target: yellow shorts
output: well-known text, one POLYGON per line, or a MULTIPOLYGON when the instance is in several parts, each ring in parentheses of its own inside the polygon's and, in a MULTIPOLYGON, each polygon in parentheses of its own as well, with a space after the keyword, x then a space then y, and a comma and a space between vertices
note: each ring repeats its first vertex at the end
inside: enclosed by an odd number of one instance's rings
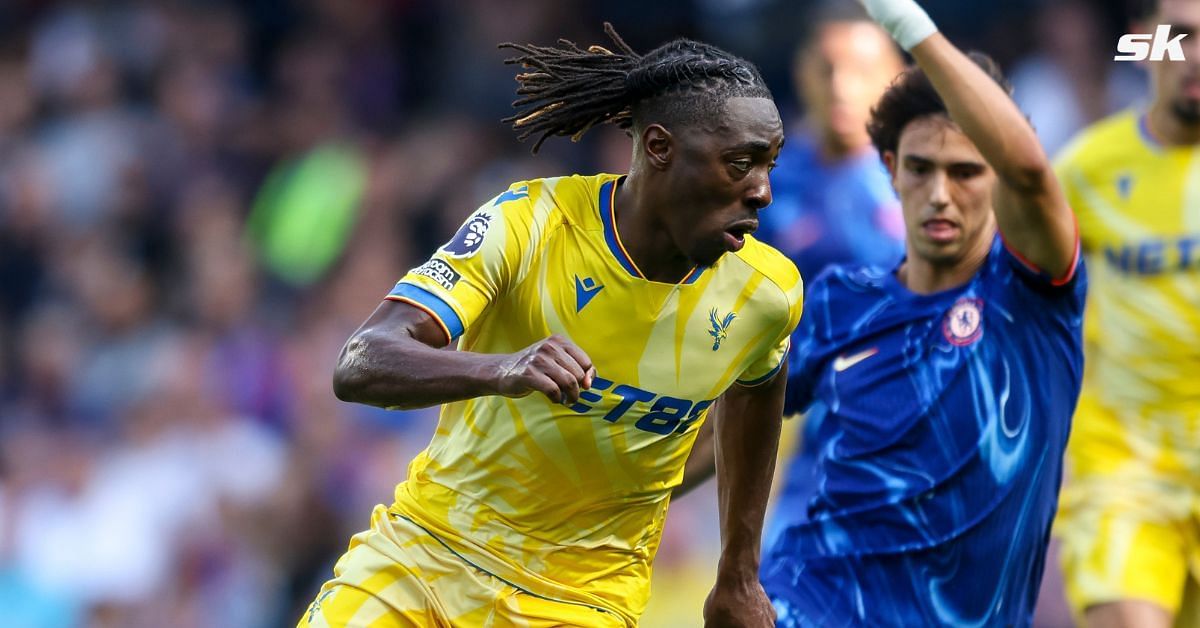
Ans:
POLYGON ((1190 619, 1182 615, 1196 612, 1196 600, 1185 600, 1185 591, 1192 597, 1200 570, 1200 448, 1194 447, 1188 434, 1172 434, 1173 427, 1187 424, 1179 417, 1144 412, 1126 418, 1087 399, 1081 399, 1068 448, 1066 479, 1054 532, 1061 538, 1061 559, 1068 600, 1078 618, 1088 606, 1127 599, 1150 601, 1178 615, 1181 624, 1190 619), (1164 427, 1147 429, 1147 424, 1164 427))
POLYGON ((347 551, 335 565, 333 579, 324 584, 316 598, 298 622, 298 628, 457 627, 514 627, 547 628, 554 626, 572 626, 606 628, 625 628, 626 622, 615 613, 583 604, 549 599, 517 587, 466 562, 418 525, 378 505, 372 513, 371 529, 354 536, 347 551))

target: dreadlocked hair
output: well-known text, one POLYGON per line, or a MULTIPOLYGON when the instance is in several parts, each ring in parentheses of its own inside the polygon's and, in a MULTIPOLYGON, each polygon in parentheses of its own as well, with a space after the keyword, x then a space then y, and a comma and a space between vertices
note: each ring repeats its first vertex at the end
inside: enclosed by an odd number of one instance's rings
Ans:
POLYGON ((502 121, 511 124, 520 141, 539 135, 531 151, 535 154, 549 136, 568 136, 576 142, 592 127, 607 122, 626 130, 651 121, 667 124, 692 123, 702 115, 716 115, 726 99, 739 96, 771 98, 771 94, 756 66, 712 45, 681 38, 668 42, 642 56, 631 49, 607 21, 603 29, 615 45, 613 50, 595 44, 585 49, 568 40, 560 39, 557 47, 505 42, 498 47, 517 51, 518 56, 504 60, 506 64, 519 64, 528 70, 517 75, 519 99, 512 103, 517 112, 502 121))

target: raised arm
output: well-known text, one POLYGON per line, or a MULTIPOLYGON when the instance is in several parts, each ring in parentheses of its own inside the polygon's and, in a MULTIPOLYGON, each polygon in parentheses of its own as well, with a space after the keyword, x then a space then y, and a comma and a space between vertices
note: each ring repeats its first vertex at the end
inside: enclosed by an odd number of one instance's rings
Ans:
POLYGON ((975 145, 999 177, 993 205, 999 229, 1007 245, 1025 260, 1055 278, 1066 276, 1071 270, 1076 250, 1077 236, 1073 216, 1055 177, 1049 160, 1025 117, 1002 87, 937 31, 932 22, 914 0, 860 0, 869 13, 913 56, 945 103, 952 119, 975 145))
POLYGON ((768 627, 774 625, 774 612, 758 580, 761 534, 777 453, 787 377, 786 362, 771 381, 755 387, 733 386, 725 393, 715 418, 714 435, 722 546, 716 585, 706 601, 704 612, 706 626, 768 627))
POLYGON ((487 395, 521 396, 539 391, 555 402, 575 403, 581 388, 589 388, 595 373, 590 359, 581 349, 562 337, 552 336, 513 354, 484 354, 441 349, 449 342, 445 333, 430 315, 409 303, 385 300, 348 341, 340 354, 333 378, 334 393, 340 400, 390 408, 416 408, 487 395))

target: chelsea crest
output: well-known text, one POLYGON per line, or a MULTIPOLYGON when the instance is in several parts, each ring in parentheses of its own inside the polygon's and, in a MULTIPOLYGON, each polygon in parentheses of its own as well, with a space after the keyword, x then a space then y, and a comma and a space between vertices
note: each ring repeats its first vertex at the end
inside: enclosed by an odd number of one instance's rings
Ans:
POLYGON ((983 302, 977 298, 963 297, 954 304, 946 315, 943 322, 943 334, 950 343, 956 346, 966 346, 974 343, 982 336, 983 330, 982 318, 983 302))

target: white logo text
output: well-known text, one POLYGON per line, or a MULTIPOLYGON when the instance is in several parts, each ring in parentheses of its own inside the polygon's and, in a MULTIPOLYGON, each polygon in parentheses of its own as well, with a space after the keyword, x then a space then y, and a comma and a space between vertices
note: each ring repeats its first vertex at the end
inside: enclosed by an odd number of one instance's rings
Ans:
POLYGON ((1185 32, 1169 39, 1171 25, 1158 25, 1154 34, 1125 34, 1118 41, 1117 50, 1120 54, 1113 57, 1114 61, 1140 61, 1148 59, 1152 61, 1162 61, 1164 57, 1172 61, 1185 61, 1182 44, 1182 40, 1188 36, 1185 32))

